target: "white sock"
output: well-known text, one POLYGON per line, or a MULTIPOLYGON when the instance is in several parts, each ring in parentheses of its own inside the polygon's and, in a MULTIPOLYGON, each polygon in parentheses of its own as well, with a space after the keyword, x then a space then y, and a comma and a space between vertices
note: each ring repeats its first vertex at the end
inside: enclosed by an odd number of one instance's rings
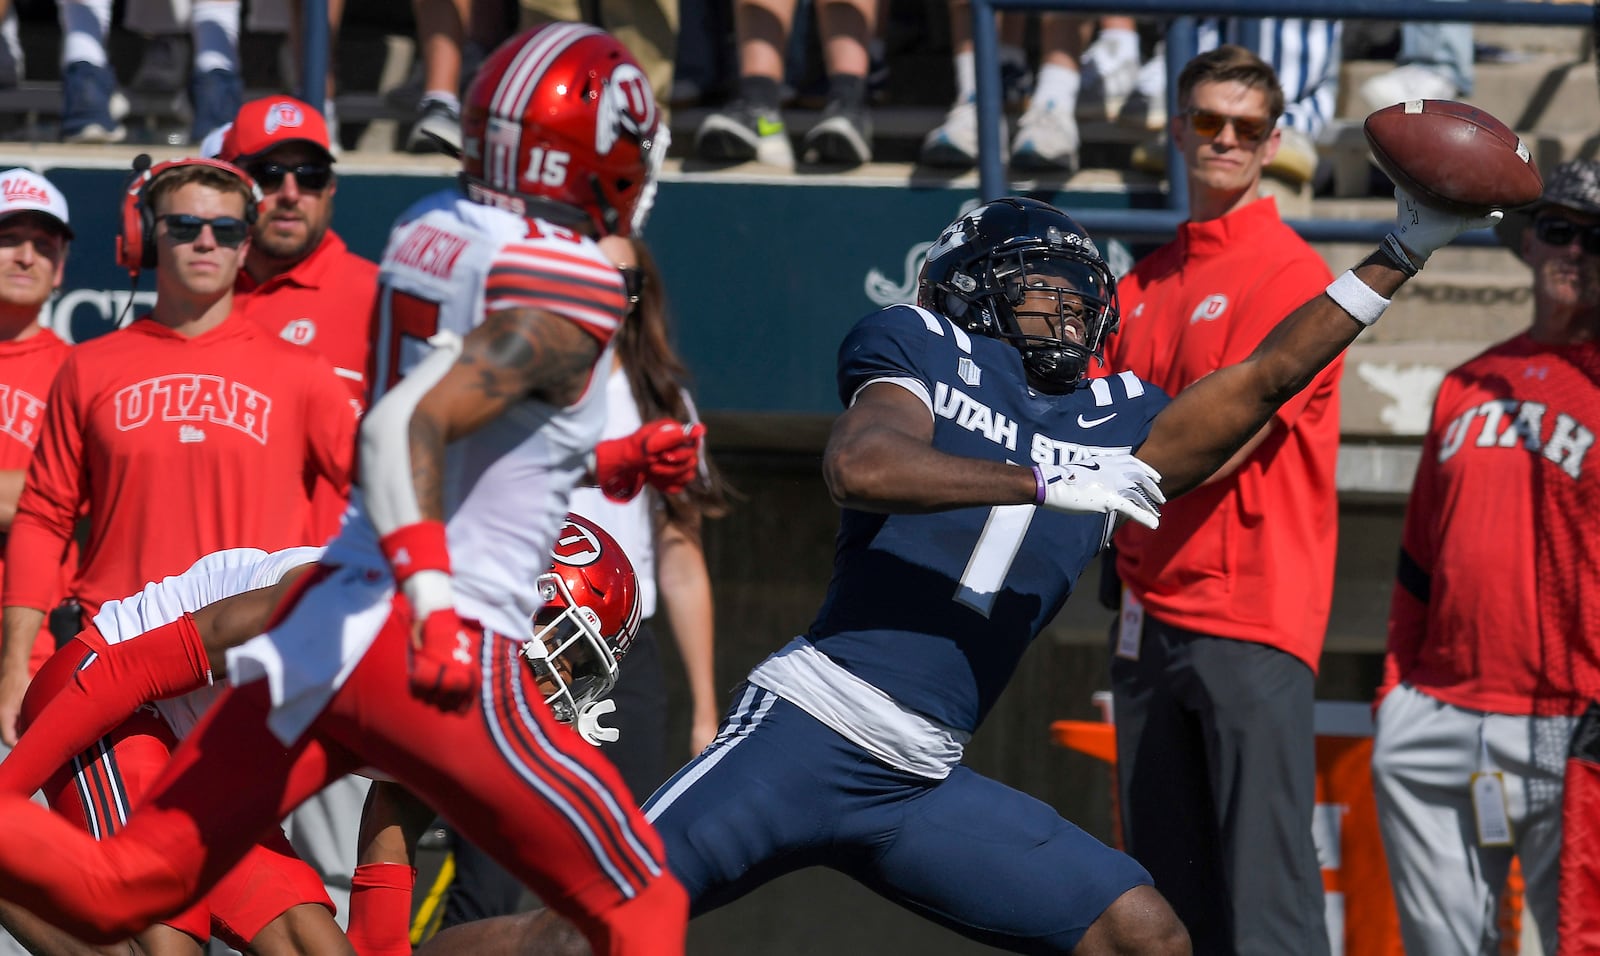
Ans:
POLYGON ((214 71, 239 72, 238 42, 240 19, 240 5, 238 0, 202 0, 194 4, 191 20, 191 27, 194 49, 193 66, 197 75, 214 71))
POLYGON ((419 102, 419 111, 430 101, 439 103, 447 107, 459 116, 460 110, 460 101, 456 93, 448 91, 439 91, 429 90, 424 93, 419 102))
POLYGON ((82 62, 104 68, 108 64, 104 42, 111 20, 112 0, 62 0, 59 4, 59 18, 64 35, 61 64, 63 69, 73 63, 82 62))
POLYGON ((969 102, 975 99, 975 55, 971 50, 956 54, 954 61, 955 65, 956 92, 955 103, 969 102))
POLYGON ((1035 101, 1068 105, 1076 104, 1080 83, 1080 74, 1075 70, 1055 64, 1044 64, 1038 72, 1034 94, 1035 101))

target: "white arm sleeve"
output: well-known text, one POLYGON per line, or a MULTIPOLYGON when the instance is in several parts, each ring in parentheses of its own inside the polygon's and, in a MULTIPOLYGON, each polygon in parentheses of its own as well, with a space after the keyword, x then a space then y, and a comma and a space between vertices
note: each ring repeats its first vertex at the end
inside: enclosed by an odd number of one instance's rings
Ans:
POLYGON ((370 521, 380 536, 422 520, 413 479, 409 451, 409 431, 412 415, 424 395, 446 375, 462 351, 462 339, 453 333, 441 332, 428 340, 433 352, 411 370, 367 412, 360 429, 360 484, 370 521))

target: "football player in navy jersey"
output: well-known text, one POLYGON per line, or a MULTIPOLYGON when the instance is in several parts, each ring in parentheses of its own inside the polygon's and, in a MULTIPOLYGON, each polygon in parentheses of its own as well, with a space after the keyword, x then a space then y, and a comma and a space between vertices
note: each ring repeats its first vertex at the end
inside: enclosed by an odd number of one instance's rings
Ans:
MULTIPOLYGON (((1394 291, 1437 249, 1463 231, 1491 223, 1434 212, 1398 192, 1398 225, 1384 246, 1287 317, 1246 361, 1217 371, 1172 399, 1128 373, 1090 380, 1084 374, 1118 324, 1114 283, 1093 241, 1070 217, 1044 202, 1009 197, 980 206, 945 229, 927 255, 916 306, 898 305, 867 316, 849 332, 839 351, 838 388, 845 410, 833 426, 824 457, 824 479, 843 509, 830 590, 811 628, 752 670, 713 743, 658 790, 645 805, 697 915, 727 903, 785 872, 818 864, 843 872, 895 902, 973 939, 1016 952, 1088 955, 1189 953, 1188 934, 1141 866, 1060 817, 1051 807, 961 765, 963 747, 991 708, 1029 643, 1062 606, 1074 583, 1122 516, 1154 527, 1159 503, 1202 482, 1381 313, 1394 291)), ((556 938, 549 917, 533 917, 515 934, 509 924, 475 929, 493 948, 556 938)))

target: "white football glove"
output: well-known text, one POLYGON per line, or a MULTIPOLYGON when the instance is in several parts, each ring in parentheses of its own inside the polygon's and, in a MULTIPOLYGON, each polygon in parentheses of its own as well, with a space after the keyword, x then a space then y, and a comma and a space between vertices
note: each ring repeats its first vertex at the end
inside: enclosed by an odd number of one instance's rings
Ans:
POLYGON ((1492 227, 1503 218, 1504 212, 1496 209, 1484 217, 1466 217, 1432 208, 1421 203, 1398 186, 1394 193, 1397 205, 1396 228, 1391 234, 1416 257, 1425 261, 1435 252, 1463 233, 1476 229, 1492 227))
POLYGON ((1158 527, 1160 515, 1158 505, 1167 501, 1159 487, 1160 475, 1145 462, 1129 454, 1093 456, 1085 461, 1064 465, 1045 464, 1035 466, 1035 473, 1041 487, 1037 504, 1050 509, 1069 513, 1123 515, 1150 529, 1158 527))

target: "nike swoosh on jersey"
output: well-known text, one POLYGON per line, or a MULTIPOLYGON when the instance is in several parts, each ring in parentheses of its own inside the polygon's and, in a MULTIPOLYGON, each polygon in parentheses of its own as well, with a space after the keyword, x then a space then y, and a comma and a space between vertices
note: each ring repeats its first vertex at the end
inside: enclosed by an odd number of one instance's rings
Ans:
POLYGON ((1113 412, 1103 417, 1091 420, 1086 418, 1080 413, 1077 418, 1077 423, 1079 427, 1088 428, 1092 428, 1111 420, 1116 417, 1117 413, 1113 412))

